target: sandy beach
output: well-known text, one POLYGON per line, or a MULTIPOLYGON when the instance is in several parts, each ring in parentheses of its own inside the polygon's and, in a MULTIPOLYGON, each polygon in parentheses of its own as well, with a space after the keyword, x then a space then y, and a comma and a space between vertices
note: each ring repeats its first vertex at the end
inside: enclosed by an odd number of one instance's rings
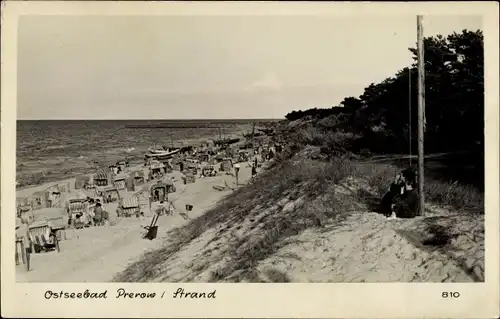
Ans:
MULTIPOLYGON (((162 215, 158 221, 158 237, 152 241, 140 238, 143 231, 143 226, 149 225, 152 215, 146 200, 140 200, 141 210, 145 213, 145 217, 117 217, 115 211, 117 207, 117 203, 104 204, 104 209, 109 212, 111 226, 105 226, 66 230, 66 239, 60 242, 60 252, 52 251, 36 254, 31 254, 31 270, 27 273, 22 264, 16 267, 17 282, 110 282, 116 273, 126 268, 129 263, 134 261, 147 251, 161 246, 164 242, 166 233, 173 228, 184 225, 189 219, 198 217, 215 204, 224 196, 232 192, 232 190, 217 191, 212 186, 226 184, 231 188, 236 188, 235 177, 221 172, 219 176, 211 177, 197 178, 195 183, 184 184, 182 180, 182 174, 176 170, 166 176, 172 178, 176 187, 176 192, 169 195, 169 199, 173 201, 177 211, 172 215, 162 215), (187 219, 183 217, 186 203, 194 206, 187 219)), ((242 185, 248 181, 251 174, 249 165, 240 162, 239 184, 242 185)), ((17 191, 17 197, 27 196, 37 191, 42 191, 55 182, 17 191)), ((59 183, 75 183, 75 178, 62 181, 59 183)), ((132 192, 120 192, 122 197, 131 196, 132 192)))

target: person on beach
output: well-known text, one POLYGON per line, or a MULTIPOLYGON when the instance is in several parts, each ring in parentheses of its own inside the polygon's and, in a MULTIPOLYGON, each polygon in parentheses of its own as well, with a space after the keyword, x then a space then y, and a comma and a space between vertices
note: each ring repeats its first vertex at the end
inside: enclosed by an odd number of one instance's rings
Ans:
POLYGON ((94 222, 95 226, 101 226, 103 222, 103 211, 102 207, 100 203, 97 203, 94 212, 94 222))
POLYGON ((81 213, 77 213, 75 216, 74 227, 75 229, 79 229, 83 228, 83 224, 81 218, 83 214, 81 213))
POLYGON ((156 210, 156 213, 160 216, 161 216, 167 213, 167 209, 164 201, 160 201, 160 202, 156 210))
POLYGON ((169 215, 173 216, 176 211, 178 211, 172 200, 167 199, 168 205, 167 210, 169 215))
POLYGON ((107 211, 103 210, 102 213, 102 225, 107 226, 109 226, 109 213, 107 211))
POLYGON ((95 213, 95 207, 96 207, 93 199, 89 199, 88 202, 88 207, 89 223, 92 227, 94 225, 95 227, 95 219, 94 221, 95 213))
POLYGON ((256 165, 252 165, 251 171, 251 175, 253 179, 257 174, 257 170, 256 166, 257 167, 256 165))
POLYGON ((166 202, 161 200, 158 206, 155 210, 155 212, 158 216, 167 215, 171 215, 173 214, 173 210, 172 203, 171 203, 167 200, 166 202))
POLYGON ((87 210, 86 212, 82 213, 81 217, 80 215, 80 220, 84 228, 85 227, 89 227, 93 221, 91 221, 91 219, 90 215, 87 210))

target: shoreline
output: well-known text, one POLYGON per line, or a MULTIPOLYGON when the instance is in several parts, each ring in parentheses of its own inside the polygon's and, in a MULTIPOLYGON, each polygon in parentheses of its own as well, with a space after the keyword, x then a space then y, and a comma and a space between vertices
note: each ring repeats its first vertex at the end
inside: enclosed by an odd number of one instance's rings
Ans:
MULTIPOLYGON (((94 172, 98 170, 107 167, 105 166, 100 166, 96 168, 82 168, 82 170, 87 170, 89 171, 84 171, 76 172, 72 174, 68 174, 66 178, 61 178, 55 174, 53 175, 55 176, 53 180, 50 180, 50 174, 48 179, 39 184, 34 184, 24 185, 20 187, 16 187, 16 192, 20 191, 24 191, 28 190, 32 188, 35 188, 50 184, 49 186, 53 184, 70 182, 74 180, 78 177, 86 175, 96 173, 94 172)), ((130 164, 133 166, 137 165, 137 163, 131 162, 130 164)))

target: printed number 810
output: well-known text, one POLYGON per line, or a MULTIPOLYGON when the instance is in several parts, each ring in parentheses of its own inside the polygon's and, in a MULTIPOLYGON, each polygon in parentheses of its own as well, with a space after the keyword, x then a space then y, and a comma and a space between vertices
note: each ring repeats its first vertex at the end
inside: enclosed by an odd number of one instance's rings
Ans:
POLYGON ((455 299, 460 297, 460 293, 458 292, 442 292, 442 298, 455 298, 455 299))

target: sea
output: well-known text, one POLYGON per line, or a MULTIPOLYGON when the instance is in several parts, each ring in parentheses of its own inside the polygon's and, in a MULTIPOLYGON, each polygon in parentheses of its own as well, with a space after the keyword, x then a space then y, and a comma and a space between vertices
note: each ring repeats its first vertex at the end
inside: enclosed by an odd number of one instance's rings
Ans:
POLYGON ((253 123, 263 123, 273 121, 266 119, 260 120, 250 119, 218 120, 213 120, 17 120, 16 149, 16 177, 17 187, 21 188, 94 171, 99 167, 103 167, 127 158, 132 163, 142 161, 145 153, 149 147, 162 145, 179 147, 191 143, 218 138, 220 134, 227 137, 249 132, 253 123), (157 126, 161 124, 174 124, 176 128, 130 128, 130 126, 139 126, 146 125, 157 126), (182 128, 183 122, 187 126, 202 126, 182 128), (212 127, 202 127, 208 123, 212 127))

